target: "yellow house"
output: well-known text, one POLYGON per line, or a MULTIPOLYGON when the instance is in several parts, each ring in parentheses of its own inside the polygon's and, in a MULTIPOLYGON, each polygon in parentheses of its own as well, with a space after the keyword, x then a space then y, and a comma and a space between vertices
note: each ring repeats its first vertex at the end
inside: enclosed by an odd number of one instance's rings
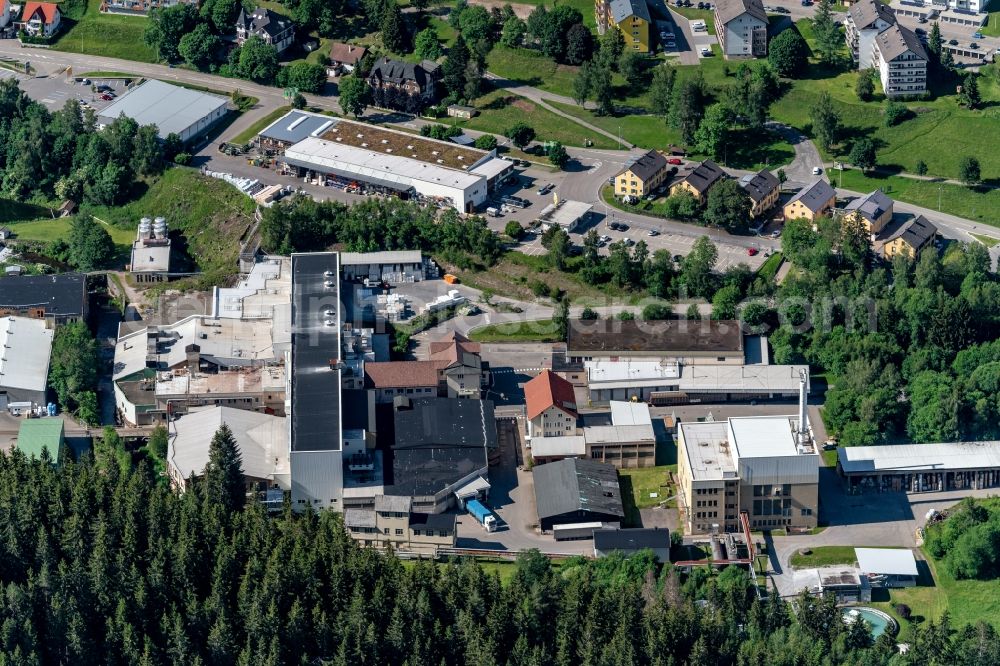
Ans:
POLYGON ((602 35, 610 27, 616 27, 623 35, 626 48, 642 53, 648 53, 650 49, 650 30, 651 20, 646 0, 595 0, 595 15, 599 31, 602 35))
POLYGON ((659 187, 667 177, 668 165, 665 157, 655 150, 651 150, 628 165, 614 177, 614 187, 615 195, 620 197, 629 196, 642 197, 659 187))
POLYGON ((702 203, 705 203, 709 190, 717 183, 727 176, 720 166, 710 160, 705 160, 691 171, 685 178, 671 186, 670 194, 675 195, 683 191, 689 192, 702 203))
POLYGON ((757 218, 772 208, 778 202, 780 191, 780 182, 769 170, 763 169, 756 174, 743 176, 740 180, 740 185, 751 200, 751 217, 757 218))
POLYGON ((889 236, 882 242, 882 254, 884 258, 890 260, 897 255, 907 255, 915 258, 926 247, 932 243, 938 232, 936 226, 921 215, 910 220, 889 236))
POLYGON ((845 216, 854 214, 861 220, 870 234, 877 235, 886 227, 892 219, 894 202, 880 190, 876 190, 863 197, 859 197, 851 201, 845 208, 845 216))
POLYGON ((783 211, 786 220, 795 219, 807 219, 814 222, 818 218, 831 212, 836 202, 836 194, 833 188, 825 180, 820 179, 798 191, 785 205, 783 211))

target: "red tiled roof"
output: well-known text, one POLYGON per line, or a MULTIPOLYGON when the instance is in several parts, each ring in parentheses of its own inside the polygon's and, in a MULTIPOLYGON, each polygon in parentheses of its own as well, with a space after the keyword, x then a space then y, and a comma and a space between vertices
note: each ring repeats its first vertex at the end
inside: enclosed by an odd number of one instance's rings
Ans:
POLYGON ((330 56, 330 60, 341 63, 353 65, 364 56, 367 51, 365 47, 343 43, 336 42, 331 45, 330 56))
POLYGON ((457 358, 457 350, 453 350, 455 345, 466 353, 470 353, 481 354, 481 346, 479 343, 471 342, 467 338, 456 332, 453 331, 444 338, 430 343, 430 357, 435 358, 439 357, 446 353, 452 358, 457 358))
POLYGON ((40 2, 27 2, 22 13, 22 21, 26 22, 32 19, 35 13, 40 10, 45 24, 51 24, 55 19, 56 14, 58 10, 58 6, 54 3, 40 2))
POLYGON ((373 362, 365 364, 366 383, 373 388, 406 388, 436 386, 438 382, 438 372, 442 365, 441 361, 393 361, 391 362, 373 362))
POLYGON ((573 416, 577 416, 574 389, 570 382, 548 370, 547 369, 524 385, 525 398, 527 407, 527 417, 530 421, 551 407, 554 406, 573 416))

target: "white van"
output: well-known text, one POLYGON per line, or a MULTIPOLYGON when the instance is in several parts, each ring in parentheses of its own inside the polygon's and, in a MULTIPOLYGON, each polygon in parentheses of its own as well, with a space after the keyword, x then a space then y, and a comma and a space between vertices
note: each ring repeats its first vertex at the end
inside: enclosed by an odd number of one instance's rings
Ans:
POLYGON ((693 31, 702 31, 706 30, 706 25, 704 21, 700 20, 692 21, 690 25, 693 31))
POLYGON ((500 217, 501 214, 499 209, 495 207, 488 207, 486 210, 487 215, 493 217, 500 217))

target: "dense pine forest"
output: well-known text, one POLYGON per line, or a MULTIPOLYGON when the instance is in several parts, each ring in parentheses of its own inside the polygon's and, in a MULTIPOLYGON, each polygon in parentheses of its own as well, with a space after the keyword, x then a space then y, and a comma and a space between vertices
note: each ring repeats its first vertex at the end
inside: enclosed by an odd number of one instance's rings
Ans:
POLYGON ((861 625, 847 629, 832 602, 803 597, 790 604, 771 596, 758 600, 743 570, 730 568, 715 576, 703 569, 686 576, 669 569, 658 570, 649 558, 574 559, 555 566, 536 552, 522 554, 507 581, 470 561, 444 564, 412 563, 353 544, 334 513, 267 516, 258 503, 245 503, 239 457, 230 433, 217 432, 205 476, 183 494, 172 491, 142 462, 135 466, 102 447, 57 469, 46 460, 28 460, 18 451, 0 457, 0 512, 3 528, 0 574, 4 587, 0 609, 0 665, 263 665, 296 664, 596 666, 711 664, 1000 664, 1000 638, 986 625, 953 629, 946 620, 924 623, 906 656, 897 655, 892 639, 873 642, 861 625))

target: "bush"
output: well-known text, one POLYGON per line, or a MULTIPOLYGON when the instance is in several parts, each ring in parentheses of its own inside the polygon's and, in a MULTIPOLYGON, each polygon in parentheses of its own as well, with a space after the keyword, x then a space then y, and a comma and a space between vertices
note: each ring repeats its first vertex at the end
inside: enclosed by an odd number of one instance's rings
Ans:
POLYGON ((192 159, 191 153, 182 152, 177 154, 174 158, 175 164, 183 166, 189 165, 192 159))
POLYGON ((600 318, 598 313, 590 307, 585 307, 581 314, 580 319, 586 321, 592 321, 597 320, 600 318))
POLYGON ((672 308, 666 305, 660 304, 651 304, 644 307, 642 311, 642 319, 648 321, 665 320, 670 318, 672 314, 672 308))
POLYGON ((630 321, 635 320, 635 314, 630 311, 620 311, 615 317, 620 321, 630 321))
POLYGON ((489 151, 496 149, 498 142, 495 136, 488 134, 483 134, 475 140, 474 146, 479 149, 489 151))
POLYGON ((909 112, 906 106, 896 101, 889 101, 885 107, 883 120, 886 127, 892 127, 904 121, 907 117, 909 112))
POLYGON ((508 236, 516 240, 520 240, 524 234, 524 229, 521 224, 514 220, 510 220, 505 224, 504 233, 508 236))
POLYGON ((912 615, 911 608, 907 605, 902 603, 894 604, 894 610, 902 619, 906 620, 910 620, 912 615))

